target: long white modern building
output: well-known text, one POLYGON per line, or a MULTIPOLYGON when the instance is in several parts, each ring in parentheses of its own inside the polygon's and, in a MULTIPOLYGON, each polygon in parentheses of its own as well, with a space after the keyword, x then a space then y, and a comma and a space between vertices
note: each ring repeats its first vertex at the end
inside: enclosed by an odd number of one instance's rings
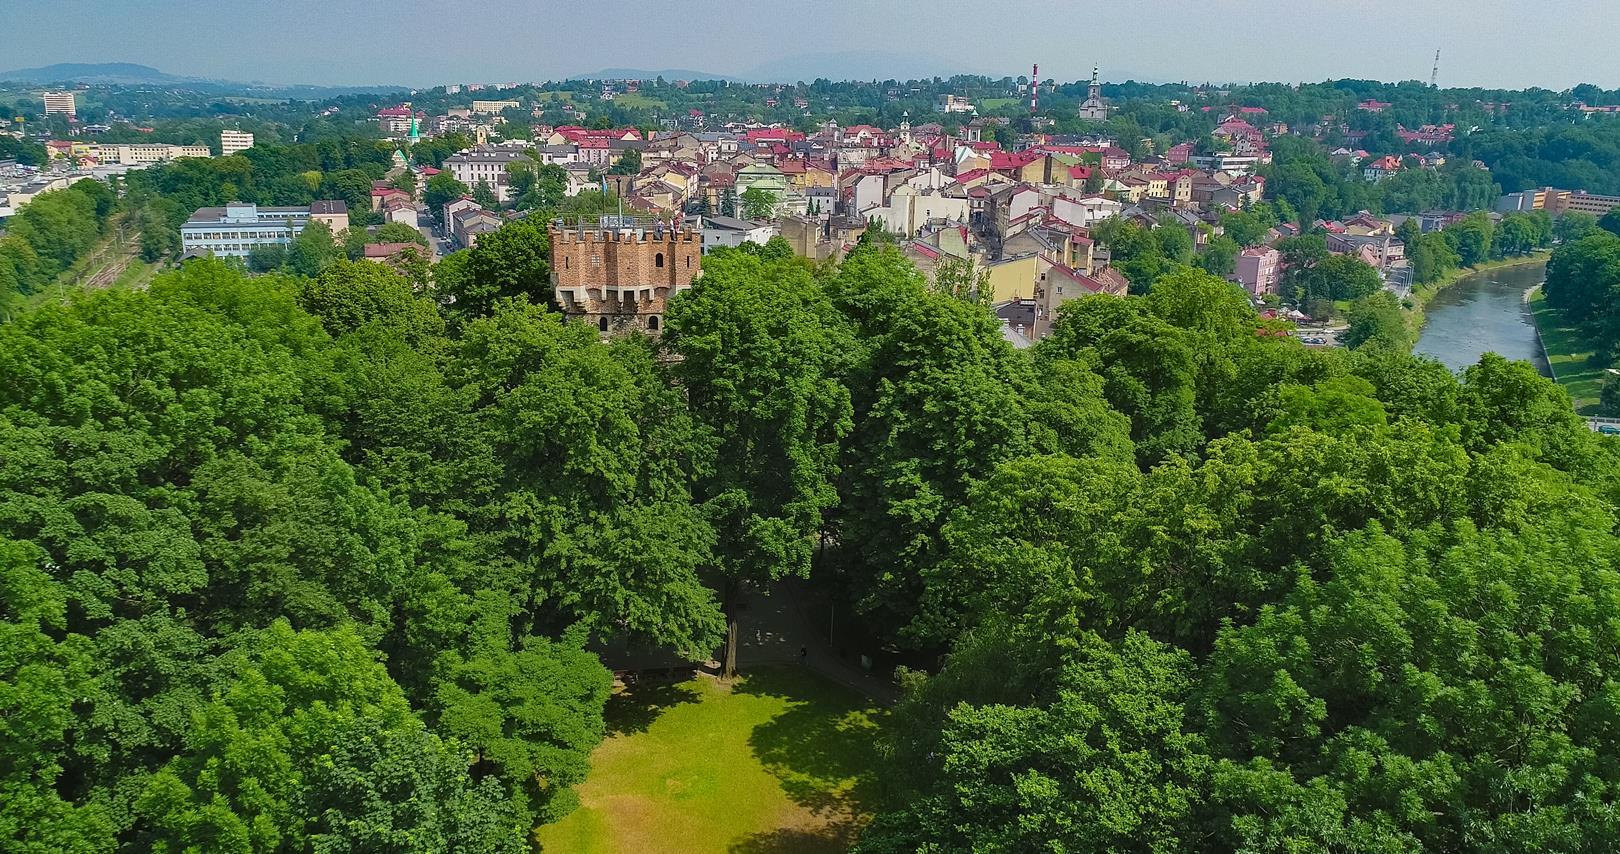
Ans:
POLYGON ((325 221, 335 234, 349 227, 347 205, 341 200, 316 201, 307 207, 260 207, 252 203, 232 202, 225 206, 198 209, 180 228, 182 250, 186 253, 245 258, 255 249, 265 246, 289 244, 312 221, 325 221))
POLYGON ((94 147, 97 161, 104 164, 138 165, 164 162, 183 157, 209 158, 213 154, 207 145, 192 146, 157 143, 140 143, 136 144, 123 143, 119 144, 101 144, 94 147))

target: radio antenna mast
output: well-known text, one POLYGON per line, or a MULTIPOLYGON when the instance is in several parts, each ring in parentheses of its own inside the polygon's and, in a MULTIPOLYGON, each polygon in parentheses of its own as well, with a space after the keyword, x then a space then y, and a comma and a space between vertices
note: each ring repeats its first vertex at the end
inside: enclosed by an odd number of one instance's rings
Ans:
POLYGON ((1437 83, 1440 60, 1441 54, 1440 49, 1437 49, 1434 62, 1433 70, 1431 76, 1431 88, 1437 88, 1437 83))

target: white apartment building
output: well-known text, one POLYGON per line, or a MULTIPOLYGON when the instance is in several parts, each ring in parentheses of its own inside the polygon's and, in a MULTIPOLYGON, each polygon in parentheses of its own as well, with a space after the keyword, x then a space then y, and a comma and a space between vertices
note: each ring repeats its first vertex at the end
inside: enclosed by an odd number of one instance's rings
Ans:
POLYGON ((472 188, 482 180, 495 192, 498 200, 502 202, 509 201, 508 176, 507 166, 516 163, 534 163, 522 149, 490 146, 480 146, 460 152, 445 159, 442 166, 457 180, 472 188))
POLYGON ((220 141, 221 145, 221 152, 222 156, 228 156, 250 148, 254 145, 254 135, 250 133, 227 129, 221 131, 220 141))
POLYGON ((473 113, 490 114, 499 113, 506 109, 513 109, 518 108, 522 105, 516 100, 473 100, 471 108, 473 113))
POLYGON ((70 116, 76 116, 76 101, 74 92, 45 92, 42 96, 45 115, 58 114, 64 114, 70 116))
POLYGON ((188 253, 245 258, 256 248, 274 244, 287 245, 312 221, 323 221, 337 234, 349 227, 346 203, 336 200, 324 200, 300 207, 260 207, 251 203, 231 202, 225 206, 198 209, 180 228, 183 251, 188 253))
POLYGON ((213 156, 208 146, 188 146, 165 144, 105 144, 95 146, 96 159, 102 164, 139 165, 163 162, 182 157, 207 158, 213 156))

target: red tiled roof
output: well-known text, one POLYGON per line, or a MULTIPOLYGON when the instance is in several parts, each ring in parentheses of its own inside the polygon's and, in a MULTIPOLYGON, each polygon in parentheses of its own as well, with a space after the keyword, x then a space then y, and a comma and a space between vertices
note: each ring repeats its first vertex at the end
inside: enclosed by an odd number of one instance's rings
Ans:
POLYGON ((394 242, 390 243, 368 243, 363 246, 364 258, 387 258, 408 248, 423 249, 419 245, 413 242, 394 242))
POLYGON ((990 169, 994 170, 1013 169, 1020 169, 1042 158, 1041 152, 1027 151, 1011 153, 998 151, 992 154, 990 165, 990 169))

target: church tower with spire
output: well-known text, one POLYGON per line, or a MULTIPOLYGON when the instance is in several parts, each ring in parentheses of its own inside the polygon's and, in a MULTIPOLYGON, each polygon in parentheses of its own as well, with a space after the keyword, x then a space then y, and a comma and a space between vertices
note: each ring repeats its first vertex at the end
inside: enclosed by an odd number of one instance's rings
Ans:
POLYGON ((1079 107, 1078 116, 1083 119, 1100 121, 1108 119, 1109 109, 1101 94, 1101 87, 1098 67, 1094 65, 1093 74, 1088 91, 1088 96, 1079 107))

